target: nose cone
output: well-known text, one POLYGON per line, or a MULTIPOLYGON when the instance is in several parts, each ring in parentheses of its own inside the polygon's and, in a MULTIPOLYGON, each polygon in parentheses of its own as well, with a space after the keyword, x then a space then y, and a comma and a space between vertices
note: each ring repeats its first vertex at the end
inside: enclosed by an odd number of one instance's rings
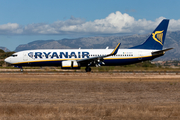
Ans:
POLYGON ((4 60, 6 63, 11 63, 11 57, 10 59, 9 57, 4 60))

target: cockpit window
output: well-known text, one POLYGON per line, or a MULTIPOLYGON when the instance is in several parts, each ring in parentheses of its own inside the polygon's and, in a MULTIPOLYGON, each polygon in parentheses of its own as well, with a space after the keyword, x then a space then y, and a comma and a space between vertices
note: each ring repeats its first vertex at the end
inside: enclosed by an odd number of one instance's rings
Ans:
POLYGON ((12 54, 14 55, 10 55, 13 57, 17 57, 17 54, 12 54))

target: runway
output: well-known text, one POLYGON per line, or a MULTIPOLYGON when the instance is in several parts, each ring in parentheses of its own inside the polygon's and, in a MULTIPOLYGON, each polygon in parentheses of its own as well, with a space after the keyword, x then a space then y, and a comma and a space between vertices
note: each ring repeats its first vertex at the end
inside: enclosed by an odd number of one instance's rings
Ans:
POLYGON ((83 70, 70 70, 54 69, 47 70, 45 69, 24 69, 24 71, 22 72, 21 73, 20 69, 0 69, 0 75, 1 73, 4 74, 25 74, 23 73, 29 74, 56 74, 71 73, 112 73, 127 74, 173 74, 177 75, 180 74, 180 71, 178 70, 163 70, 165 71, 161 70, 163 71, 157 70, 159 71, 145 70, 132 70, 134 71, 128 70, 117 70, 103 71, 99 71, 95 70, 90 72, 86 72, 83 70))

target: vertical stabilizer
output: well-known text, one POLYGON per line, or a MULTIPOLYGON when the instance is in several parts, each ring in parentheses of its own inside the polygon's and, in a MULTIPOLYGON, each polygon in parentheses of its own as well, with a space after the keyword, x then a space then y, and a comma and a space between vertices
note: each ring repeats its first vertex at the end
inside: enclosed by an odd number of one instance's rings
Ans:
POLYGON ((149 37, 143 44, 130 48, 128 49, 149 49, 162 50, 164 43, 167 30, 169 22, 169 21, 168 19, 164 19, 151 34, 149 37))

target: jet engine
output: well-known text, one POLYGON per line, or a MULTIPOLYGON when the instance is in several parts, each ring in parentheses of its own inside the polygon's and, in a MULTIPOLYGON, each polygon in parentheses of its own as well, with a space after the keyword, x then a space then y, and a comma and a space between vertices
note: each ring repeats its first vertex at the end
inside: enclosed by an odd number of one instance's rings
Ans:
POLYGON ((80 69, 80 63, 79 63, 76 61, 62 61, 62 67, 61 65, 62 69, 80 69))

